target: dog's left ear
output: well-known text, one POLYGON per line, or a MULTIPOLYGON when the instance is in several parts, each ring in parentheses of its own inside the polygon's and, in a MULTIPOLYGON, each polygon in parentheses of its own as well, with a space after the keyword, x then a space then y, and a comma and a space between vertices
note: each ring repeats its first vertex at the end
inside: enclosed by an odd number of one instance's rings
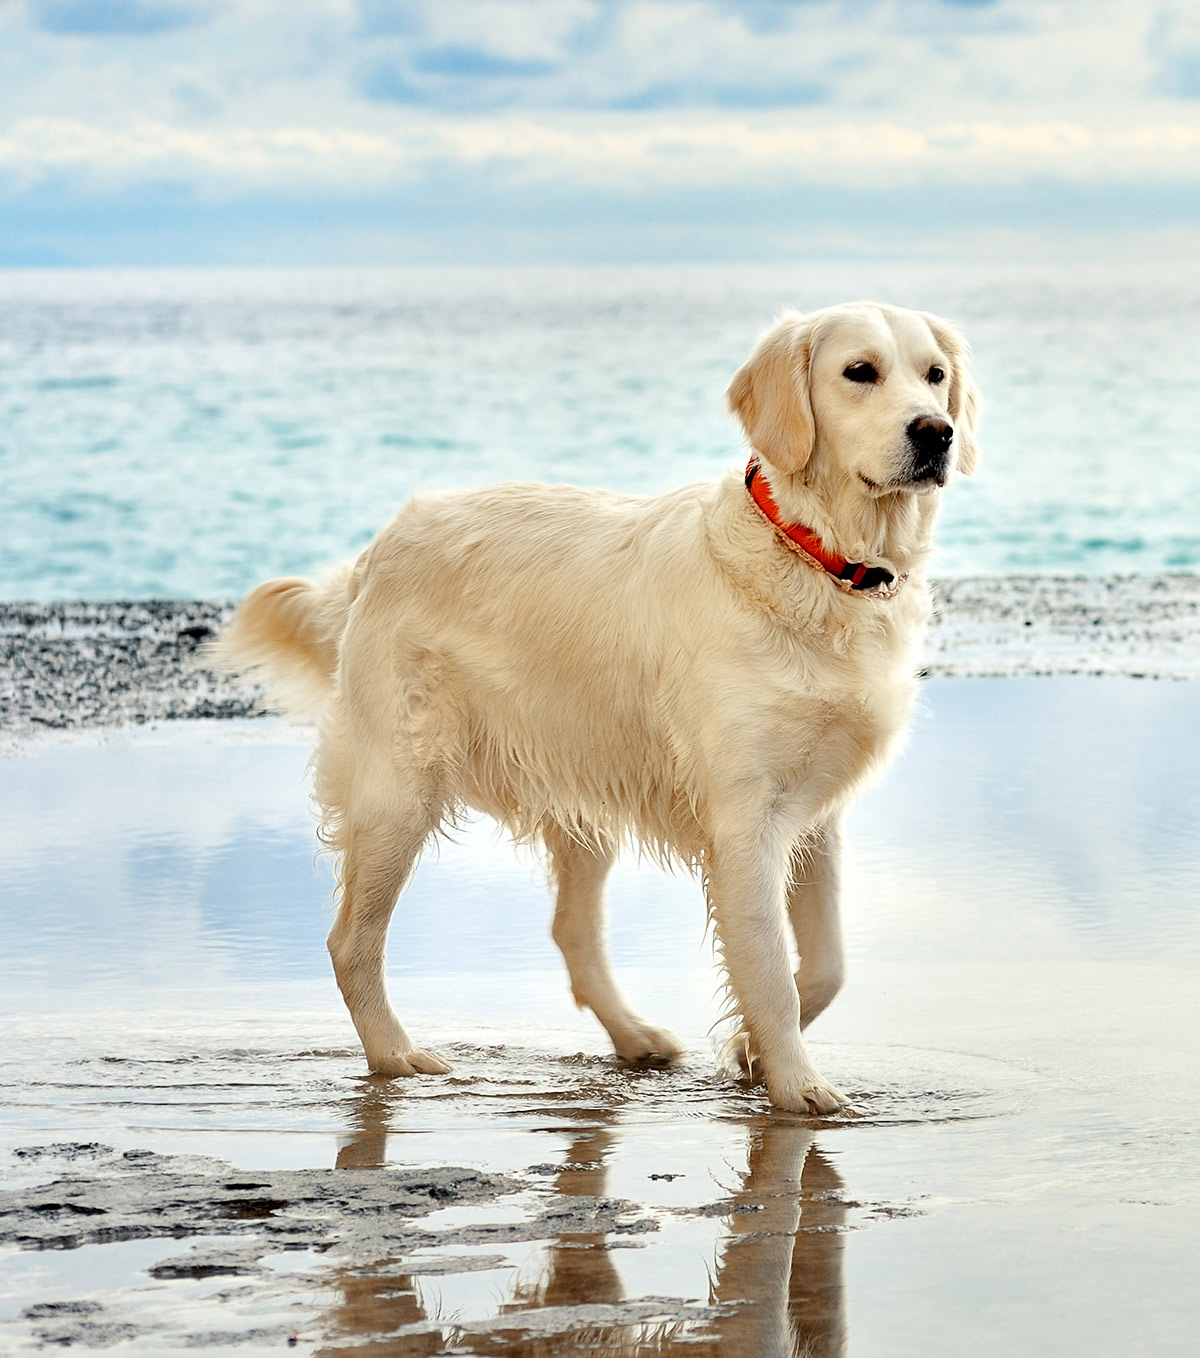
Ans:
POLYGON ((810 328, 801 316, 786 315, 761 341, 750 358, 734 377, 726 394, 729 410, 739 418, 752 447, 774 466, 785 472, 798 472, 808 463, 815 441, 815 423, 809 395, 810 328))
POLYGON ((968 371, 970 352, 968 344, 953 326, 941 318, 923 312, 923 317, 940 347, 950 361, 948 412, 954 425, 958 451, 957 466, 966 475, 973 474, 978 464, 979 450, 975 435, 975 428, 980 409, 979 392, 968 371))

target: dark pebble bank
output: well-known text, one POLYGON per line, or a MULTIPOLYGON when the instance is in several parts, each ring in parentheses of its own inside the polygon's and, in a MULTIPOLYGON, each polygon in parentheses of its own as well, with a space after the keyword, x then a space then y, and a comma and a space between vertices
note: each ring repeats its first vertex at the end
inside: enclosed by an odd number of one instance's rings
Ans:
MULTIPOLYGON (((230 719, 263 715, 256 688, 204 667, 200 650, 232 616, 233 602, 141 600, 0 604, 0 734, 19 741, 41 730, 69 731, 188 719, 230 719)), ((947 581, 938 587, 938 614, 926 644, 926 671, 931 675, 1001 675, 1096 674, 1162 678, 1200 678, 1200 574, 1093 578, 1042 576, 980 577, 947 581)))

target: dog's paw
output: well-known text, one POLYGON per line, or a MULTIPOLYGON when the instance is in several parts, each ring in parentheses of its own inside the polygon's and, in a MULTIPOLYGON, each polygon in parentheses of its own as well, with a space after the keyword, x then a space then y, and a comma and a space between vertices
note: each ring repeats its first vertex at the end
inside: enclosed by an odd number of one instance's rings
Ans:
POLYGON ((657 1068, 669 1065, 683 1055, 684 1049, 678 1039, 669 1031, 639 1022, 631 1027, 618 1041, 614 1038, 614 1046, 619 1057, 628 1063, 643 1067, 657 1068))
POLYGON ((768 1094, 773 1105, 783 1110, 809 1115, 825 1115, 833 1113, 848 1104, 848 1099, 836 1088, 814 1073, 812 1077, 804 1080, 774 1082, 768 1077, 768 1094))
POLYGON ((402 1052, 394 1052, 375 1058, 369 1058, 368 1063, 372 1072, 388 1077, 405 1077, 417 1074, 446 1074, 453 1068, 446 1061, 435 1053, 414 1047, 402 1052))
POLYGON ((765 1073, 763 1063, 754 1048, 748 1030, 742 1029, 726 1041, 721 1052, 721 1062, 728 1074, 755 1084, 765 1081, 771 1103, 780 1109, 812 1116, 830 1114, 848 1105, 848 1100, 838 1089, 824 1080, 812 1068, 791 1078, 775 1078, 765 1073))

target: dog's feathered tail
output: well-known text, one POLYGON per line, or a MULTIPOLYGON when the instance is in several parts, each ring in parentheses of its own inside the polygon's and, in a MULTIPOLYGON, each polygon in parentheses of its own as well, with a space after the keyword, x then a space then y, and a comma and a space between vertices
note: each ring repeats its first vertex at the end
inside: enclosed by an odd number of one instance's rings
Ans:
POLYGON ((275 578, 256 587, 238 607, 228 627, 206 651, 205 660, 214 667, 256 679, 264 685, 269 706, 291 717, 313 721, 320 713, 333 690, 341 637, 356 590, 353 567, 349 562, 329 574, 320 584, 300 577, 275 578))

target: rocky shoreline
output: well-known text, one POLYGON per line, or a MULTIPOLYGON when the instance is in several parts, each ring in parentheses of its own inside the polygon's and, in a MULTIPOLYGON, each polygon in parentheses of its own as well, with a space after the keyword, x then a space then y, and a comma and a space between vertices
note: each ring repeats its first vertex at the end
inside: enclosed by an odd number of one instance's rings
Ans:
POLYGON ((82 730, 181 719, 226 719, 256 714, 256 691, 202 666, 198 652, 231 616, 233 604, 216 602, 149 600, 135 601, 0 604, 0 731, 23 736, 46 730, 82 730))
MULTIPOLYGON (((262 715, 255 688, 204 668, 198 653, 233 613, 233 602, 143 600, 0 604, 0 734, 20 740, 45 730, 73 731, 177 720, 219 720, 262 715)), ((938 583, 938 613, 928 639, 926 672, 932 676, 994 676, 1088 674, 1165 678, 1200 678, 1200 574, 1118 577, 1013 576, 961 578, 938 583)))

